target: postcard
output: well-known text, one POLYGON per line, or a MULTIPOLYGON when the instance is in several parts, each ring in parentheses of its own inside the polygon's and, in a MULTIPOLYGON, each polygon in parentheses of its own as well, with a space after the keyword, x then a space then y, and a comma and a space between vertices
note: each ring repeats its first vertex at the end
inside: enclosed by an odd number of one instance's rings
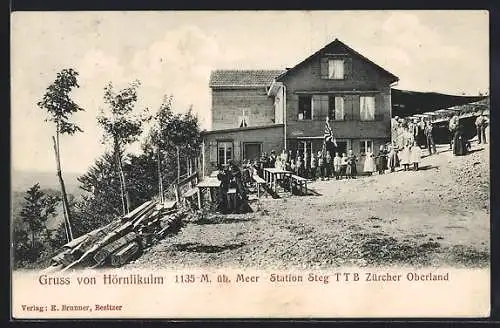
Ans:
POLYGON ((157 318, 398 318, 489 317, 490 310, 489 15, 487 11, 236 11, 12 12, 11 206, 12 319, 157 318))

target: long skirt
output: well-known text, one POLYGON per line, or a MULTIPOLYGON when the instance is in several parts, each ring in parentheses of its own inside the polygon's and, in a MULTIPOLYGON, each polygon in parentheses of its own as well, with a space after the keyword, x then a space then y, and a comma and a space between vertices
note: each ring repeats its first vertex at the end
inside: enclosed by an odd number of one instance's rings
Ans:
POLYGON ((467 155, 467 141, 461 132, 457 131, 454 135, 453 142, 453 154, 457 156, 467 155))

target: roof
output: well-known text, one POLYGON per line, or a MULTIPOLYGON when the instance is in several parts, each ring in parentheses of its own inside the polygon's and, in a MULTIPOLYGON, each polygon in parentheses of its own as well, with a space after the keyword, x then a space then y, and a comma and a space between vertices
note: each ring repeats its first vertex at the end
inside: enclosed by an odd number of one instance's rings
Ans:
POLYGON ((378 70, 389 77, 393 83, 394 82, 399 81, 399 78, 372 61, 367 58, 351 48, 336 38, 334 41, 328 44, 322 48, 293 67, 285 71, 279 76, 275 80, 280 80, 288 74, 292 72, 310 60, 324 52, 329 48, 333 46, 338 46, 345 49, 345 50, 358 57, 371 64, 378 70))
POLYGON ((451 107, 456 106, 479 102, 488 98, 488 96, 466 96, 452 95, 433 92, 422 92, 393 89, 391 91, 391 96, 393 116, 398 116, 403 117, 416 114, 448 109, 451 107))
POLYGON ((237 132, 247 131, 258 130, 283 127, 285 125, 283 124, 271 124, 269 125, 253 126, 237 128, 222 129, 216 130, 207 130, 201 131, 201 136, 220 133, 237 132))
POLYGON ((216 70, 211 73, 209 85, 212 88, 253 88, 268 87, 275 78, 284 72, 284 70, 216 70))

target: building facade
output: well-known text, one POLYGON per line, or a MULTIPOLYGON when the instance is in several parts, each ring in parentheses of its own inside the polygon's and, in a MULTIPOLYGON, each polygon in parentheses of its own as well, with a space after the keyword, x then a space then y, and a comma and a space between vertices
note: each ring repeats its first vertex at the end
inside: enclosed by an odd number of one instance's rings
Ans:
POLYGON ((327 149, 332 153, 337 152, 342 153, 352 149, 360 158, 358 165, 363 166, 365 152, 376 152, 379 146, 390 141, 391 101, 391 86, 398 81, 397 77, 382 68, 337 39, 335 40, 293 67, 284 71, 274 70, 219 70, 212 72, 210 83, 212 94, 212 129, 203 133, 204 139, 204 163, 208 172, 219 164, 225 164, 229 160, 242 161, 246 159, 252 160, 262 152, 274 150, 278 153, 285 149, 306 158, 322 149, 325 121, 328 119, 338 145, 327 149))

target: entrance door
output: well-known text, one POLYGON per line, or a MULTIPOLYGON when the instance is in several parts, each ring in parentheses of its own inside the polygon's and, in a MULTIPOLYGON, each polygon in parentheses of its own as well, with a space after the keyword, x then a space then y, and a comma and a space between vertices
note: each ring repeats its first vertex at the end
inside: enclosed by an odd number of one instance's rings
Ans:
POLYGON ((252 161, 260 159, 262 143, 244 143, 244 155, 243 153, 244 159, 252 161))
POLYGON ((347 141, 336 141, 337 145, 335 148, 334 152, 338 152, 340 157, 341 155, 342 157, 342 153, 346 153, 347 155, 347 141))

